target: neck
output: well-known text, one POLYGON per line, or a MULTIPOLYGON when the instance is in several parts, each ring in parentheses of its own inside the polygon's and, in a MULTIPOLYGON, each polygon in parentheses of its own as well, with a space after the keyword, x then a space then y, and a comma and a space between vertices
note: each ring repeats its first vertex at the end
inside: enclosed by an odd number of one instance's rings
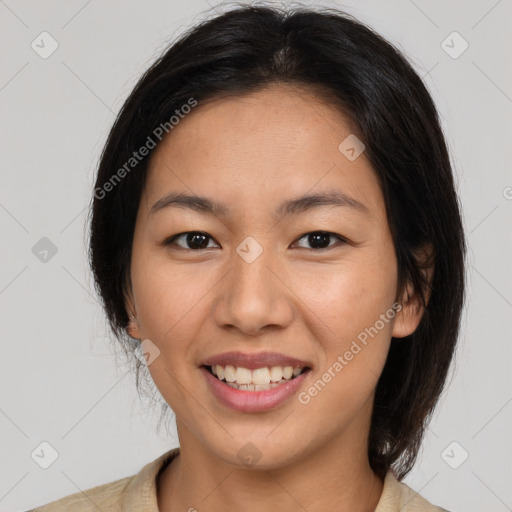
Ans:
POLYGON ((270 470, 259 469, 255 466, 250 468, 241 468, 225 462, 206 450, 188 430, 178 423, 178 429, 181 447, 180 453, 161 474, 158 483, 158 503, 160 512, 169 512, 206 509, 213 512, 237 509, 247 512, 258 512, 262 510, 279 510, 283 512, 336 510, 340 512, 374 512, 382 493, 383 482, 370 468, 366 454, 366 438, 363 446, 359 433, 343 435, 343 442, 338 441, 326 442, 305 455, 299 460, 286 466, 270 470))

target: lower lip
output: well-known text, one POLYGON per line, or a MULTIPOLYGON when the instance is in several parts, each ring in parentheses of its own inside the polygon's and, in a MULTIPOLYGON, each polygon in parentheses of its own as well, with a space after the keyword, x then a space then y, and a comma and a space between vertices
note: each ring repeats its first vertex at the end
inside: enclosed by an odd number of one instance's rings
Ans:
POLYGON ((213 375, 205 366, 199 368, 203 372, 213 394, 225 405, 233 409, 244 412, 260 412, 269 410, 277 407, 297 392, 310 370, 305 370, 299 375, 288 382, 279 385, 268 390, 258 391, 253 391, 239 390, 231 387, 213 375))

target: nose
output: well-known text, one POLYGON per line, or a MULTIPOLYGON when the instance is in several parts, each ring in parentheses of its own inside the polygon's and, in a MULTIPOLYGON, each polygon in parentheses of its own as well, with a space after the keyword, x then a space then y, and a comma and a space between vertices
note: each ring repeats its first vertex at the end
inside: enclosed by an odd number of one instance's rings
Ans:
POLYGON ((267 333, 271 329, 285 329, 293 320, 293 294, 289 287, 285 273, 277 258, 272 253, 271 249, 266 248, 256 260, 248 262, 234 250, 231 269, 221 283, 217 290, 218 296, 215 302, 214 318, 218 326, 225 329, 236 330, 248 336, 257 336, 263 332, 267 333))

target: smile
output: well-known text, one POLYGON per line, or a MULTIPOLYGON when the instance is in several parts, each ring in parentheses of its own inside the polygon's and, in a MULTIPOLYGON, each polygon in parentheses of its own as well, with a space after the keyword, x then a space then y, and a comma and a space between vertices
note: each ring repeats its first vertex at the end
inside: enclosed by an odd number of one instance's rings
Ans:
POLYGON ((223 378, 219 379, 219 368, 215 365, 215 371, 217 375, 213 373, 212 366, 204 366, 199 367, 204 376, 209 390, 220 403, 229 408, 245 413, 254 413, 268 411, 284 405, 305 385, 305 381, 311 375, 311 367, 296 367, 294 376, 294 367, 267 367, 250 370, 244 367, 221 366, 220 374, 223 378), (254 381, 260 382, 270 377, 270 382, 257 385, 254 381), (278 381, 273 381, 272 378, 277 378, 279 371, 282 376, 278 381), (226 372, 228 379, 235 379, 229 383, 226 379, 226 372), (238 378, 246 382, 237 382, 238 378))
POLYGON ((305 369, 304 367, 280 366, 264 367, 251 370, 243 367, 237 367, 230 365, 223 366, 219 365, 207 366, 207 369, 220 380, 232 388, 247 391, 263 391, 271 389, 291 381, 302 373, 305 369))

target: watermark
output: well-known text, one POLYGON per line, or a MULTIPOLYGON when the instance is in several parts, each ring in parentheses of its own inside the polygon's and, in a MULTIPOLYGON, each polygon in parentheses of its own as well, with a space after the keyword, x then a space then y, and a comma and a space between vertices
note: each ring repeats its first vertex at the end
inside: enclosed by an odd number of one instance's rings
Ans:
POLYGON ((137 347, 134 352, 137 358, 143 363, 149 366, 159 357, 161 352, 157 345, 148 338, 143 340, 137 347))
POLYGON ((453 59, 457 59, 467 50, 469 46, 468 42, 464 39, 462 35, 456 31, 452 31, 441 43, 441 48, 453 59))
POLYGON ((42 237, 32 248, 32 252, 42 263, 46 263, 50 261, 55 255, 58 251, 57 247, 50 239, 46 237, 42 237))
POLYGON ((261 459, 262 455, 261 451, 251 442, 247 442, 237 453, 237 456, 241 462, 247 466, 251 466, 254 465, 261 459))
POLYGON ((145 142, 137 151, 133 151, 132 155, 109 179, 102 187, 96 187, 94 194, 95 198, 100 200, 104 198, 108 192, 112 191, 118 183, 138 165, 163 138, 167 134, 188 114, 190 113, 193 107, 197 106, 198 102, 193 98, 189 98, 186 104, 175 110, 175 115, 171 116, 169 121, 162 123, 153 130, 152 134, 148 136, 145 142))
POLYGON ((510 200, 512 199, 512 186, 508 186, 503 189, 503 195, 505 199, 510 200))
POLYGON ((47 441, 42 441, 31 453, 31 458, 43 469, 47 469, 56 461, 59 456, 59 454, 55 448, 47 441))
POLYGON ((54 39, 52 35, 45 31, 42 31, 31 43, 31 48, 43 59, 47 59, 57 50, 59 46, 58 42, 54 39))
POLYGON ((365 146, 363 142, 354 134, 350 134, 339 144, 338 149, 350 162, 355 161, 365 150, 365 146))
POLYGON ((262 254, 263 250, 262 246, 252 237, 249 236, 245 239, 237 246, 236 251, 245 261, 249 264, 253 262, 262 254))
POLYGON ((357 339, 359 343, 355 340, 352 341, 349 349, 345 351, 343 355, 338 355, 336 360, 320 377, 317 381, 305 391, 299 393, 298 398, 299 402, 304 405, 309 404, 312 398, 318 395, 319 392, 324 389, 327 384, 343 370, 349 363, 368 343, 368 335, 372 338, 378 334, 396 315, 396 313, 402 310, 402 305, 396 301, 386 312, 381 314, 378 320, 370 327, 365 329, 358 334, 357 339))
POLYGON ((465 448, 461 444, 456 441, 452 441, 441 453, 441 458, 453 469, 457 469, 469 458, 469 454, 465 448))

